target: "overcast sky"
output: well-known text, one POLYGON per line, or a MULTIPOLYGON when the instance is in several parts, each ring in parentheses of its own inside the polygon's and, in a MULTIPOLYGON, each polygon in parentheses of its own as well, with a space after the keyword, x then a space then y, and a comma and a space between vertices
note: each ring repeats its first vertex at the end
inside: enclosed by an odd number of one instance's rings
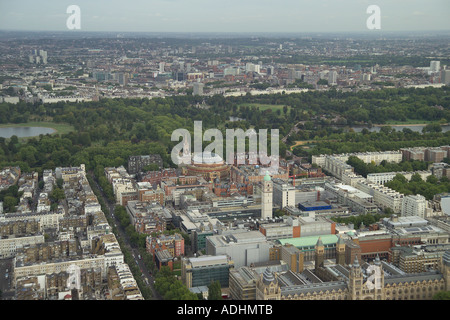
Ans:
POLYGON ((68 5, 78 5, 81 11, 81 31, 102 31, 125 32, 131 31, 152 32, 362 32, 377 32, 367 28, 366 22, 370 15, 366 11, 369 5, 377 5, 381 11, 381 31, 450 30, 450 0, 125 0, 0 0, 0 30, 67 31, 66 21, 71 14, 66 13, 68 5))

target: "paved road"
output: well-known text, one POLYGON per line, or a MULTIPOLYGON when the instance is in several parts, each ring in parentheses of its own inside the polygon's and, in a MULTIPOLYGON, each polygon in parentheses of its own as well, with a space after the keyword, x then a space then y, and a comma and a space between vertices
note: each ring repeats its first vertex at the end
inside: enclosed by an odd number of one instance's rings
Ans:
POLYGON ((154 279, 151 271, 147 269, 142 259, 139 259, 139 251, 137 247, 132 247, 130 240, 125 232, 118 219, 114 214, 116 205, 114 202, 110 202, 104 193, 94 175, 90 173, 90 175, 97 187, 101 194, 103 199, 107 206, 108 206, 111 218, 113 218, 113 222, 119 234, 116 234, 116 237, 123 239, 126 246, 130 251, 132 253, 136 263, 141 271, 143 278, 148 278, 149 286, 152 291, 152 300, 164 300, 155 289, 153 284, 154 279))

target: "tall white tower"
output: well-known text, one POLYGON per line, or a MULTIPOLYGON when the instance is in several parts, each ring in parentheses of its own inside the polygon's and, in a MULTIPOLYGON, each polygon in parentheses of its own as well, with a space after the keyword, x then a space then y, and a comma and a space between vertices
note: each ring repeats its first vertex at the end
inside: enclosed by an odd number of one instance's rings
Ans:
POLYGON ((263 180, 262 192, 261 209, 261 219, 272 218, 273 214, 273 183, 271 180, 271 178, 267 172, 263 180))
POLYGON ((333 70, 331 70, 330 72, 329 70, 328 79, 328 84, 331 85, 336 85, 337 83, 337 72, 333 70))
POLYGON ((440 71, 440 61, 430 61, 430 71, 431 73, 435 73, 440 71))

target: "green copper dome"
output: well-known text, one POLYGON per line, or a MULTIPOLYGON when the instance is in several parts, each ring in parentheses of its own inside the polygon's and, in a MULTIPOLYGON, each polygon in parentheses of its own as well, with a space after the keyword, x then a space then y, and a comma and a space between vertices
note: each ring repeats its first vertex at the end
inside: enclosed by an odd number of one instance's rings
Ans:
POLYGON ((271 181, 271 178, 269 174, 268 175, 268 171, 264 177, 264 181, 271 181))

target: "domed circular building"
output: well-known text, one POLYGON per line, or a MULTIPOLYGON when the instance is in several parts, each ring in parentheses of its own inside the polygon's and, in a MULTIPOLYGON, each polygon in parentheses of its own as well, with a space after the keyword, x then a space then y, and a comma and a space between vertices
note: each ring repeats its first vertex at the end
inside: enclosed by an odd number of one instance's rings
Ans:
POLYGON ((213 180, 217 178, 223 179, 229 176, 230 166, 217 154, 209 152, 203 152, 201 153, 193 154, 192 163, 187 165, 187 174, 190 175, 196 176, 200 175, 208 181, 213 180))

